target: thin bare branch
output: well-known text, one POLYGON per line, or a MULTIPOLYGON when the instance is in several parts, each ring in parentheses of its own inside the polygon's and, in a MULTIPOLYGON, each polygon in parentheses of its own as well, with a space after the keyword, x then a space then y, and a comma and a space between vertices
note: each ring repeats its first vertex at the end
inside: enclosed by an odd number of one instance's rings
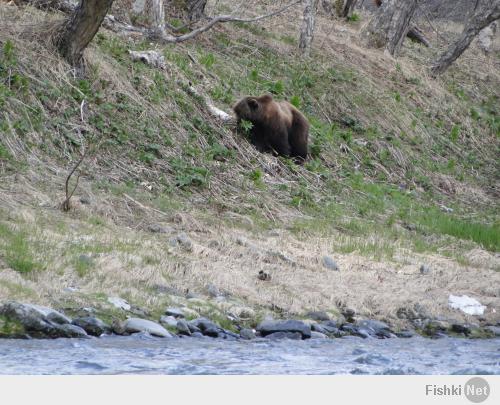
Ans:
POLYGON ((69 183, 73 175, 78 168, 81 164, 86 156, 86 152, 83 152, 80 158, 74 166, 66 178, 65 183, 65 193, 66 197, 61 206, 61 209, 65 212, 69 211, 71 207, 70 201, 78 185, 79 179, 81 174, 79 173, 77 177, 75 185, 71 192, 69 192, 69 183))

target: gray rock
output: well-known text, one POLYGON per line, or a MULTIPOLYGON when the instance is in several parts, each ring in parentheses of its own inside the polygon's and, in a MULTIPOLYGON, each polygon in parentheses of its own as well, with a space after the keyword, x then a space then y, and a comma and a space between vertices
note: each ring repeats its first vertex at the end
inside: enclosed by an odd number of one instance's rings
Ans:
POLYGON ((90 198, 89 198, 85 196, 81 196, 79 200, 81 204, 86 205, 90 205, 91 203, 91 202, 90 198))
MULTIPOLYGON (((70 318, 64 315, 57 311, 48 309, 50 310, 46 314, 46 319, 53 323, 61 325, 68 324, 69 324, 73 321, 70 318)), ((44 308, 42 307, 37 307, 40 308, 44 308)))
POLYGON ((176 327, 178 331, 180 334, 189 336, 191 335, 191 331, 188 324, 185 320, 182 319, 178 321, 176 327))
POLYGON ((335 271, 339 271, 339 267, 337 263, 329 256, 325 255, 322 259, 323 265, 328 269, 335 271))
POLYGON ((278 331, 280 332, 276 332, 266 335, 266 338, 273 340, 289 339, 292 340, 301 340, 303 335, 299 332, 294 332, 278 331))
POLYGON ((89 337, 85 330, 82 328, 78 326, 70 324, 65 324, 61 325, 58 325, 57 328, 61 334, 61 337, 74 338, 87 338, 89 337))
POLYGON ((240 331, 240 336, 242 339, 249 340, 255 339, 256 336, 253 330, 246 328, 245 328, 240 331))
POLYGON ((322 333, 327 334, 325 333, 329 333, 328 332, 322 325, 317 323, 313 323, 312 325, 311 323, 311 331, 322 333))
POLYGON ((170 316, 172 316, 176 318, 183 318, 185 317, 184 313, 181 308, 176 308, 170 307, 165 310, 165 315, 170 316))
POLYGON ((313 331, 311 333, 311 339, 325 339, 329 337, 325 334, 319 332, 313 331))
POLYGON ((216 338, 219 337, 224 334, 219 327, 207 327, 206 329, 202 330, 203 335, 216 338))
POLYGON ((198 318, 188 323, 198 328, 200 328, 199 329, 203 335, 213 337, 218 337, 220 332, 223 330, 217 325, 211 321, 205 318, 198 318))
POLYGON ((486 326, 485 329, 489 331, 495 336, 497 337, 500 336, 500 327, 498 326, 486 326))
POLYGON ((311 311, 306 314, 306 317, 313 320, 318 321, 329 321, 330 319, 329 315, 326 312, 322 311, 311 311))
POLYGON ((397 332, 396 335, 397 337, 402 338, 410 338, 416 335, 415 334, 413 331, 407 330, 402 330, 404 331, 397 332))
POLYGON ((125 332, 130 333, 142 332, 146 332, 154 336, 163 337, 172 337, 172 335, 164 328, 160 325, 152 321, 144 319, 138 318, 130 318, 125 321, 124 328, 125 332))
POLYGON ((365 329, 359 327, 353 324, 344 324, 346 325, 342 325, 341 330, 342 330, 349 333, 349 334, 353 336, 357 336, 362 338, 366 338, 370 337, 370 333, 365 329))
POLYGON ((216 286, 212 284, 208 284, 206 287, 207 292, 211 297, 215 298, 223 295, 220 291, 216 286))
POLYGON ((170 239, 170 244, 175 247, 175 246, 179 246, 183 249, 188 252, 192 252, 193 250, 193 243, 186 233, 179 233, 179 234, 175 236, 176 237, 170 239))
POLYGON ((191 337, 195 337, 200 338, 204 337, 202 333, 200 332, 193 332, 191 335, 191 337))
POLYGON ((19 303, 11 300, 0 307, 0 314, 11 320, 16 321, 21 324, 27 333, 32 336, 39 337, 48 337, 52 338, 63 337, 68 337, 69 332, 63 326, 71 323, 71 319, 59 312, 46 307, 30 304, 19 303))
POLYGON ((178 323, 177 319, 172 316, 161 316, 160 319, 160 323, 164 324, 170 327, 177 327, 177 323, 178 323))
POLYGON ((391 337, 392 331, 389 326, 385 323, 380 321, 374 320, 361 320, 356 323, 356 326, 360 329, 367 331, 370 335, 380 337, 391 337))
POLYGON ((327 321, 323 321, 321 324, 323 327, 336 328, 338 329, 340 326, 340 324, 334 320, 329 320, 327 321))
POLYGON ((74 319, 72 323, 77 326, 83 329, 88 334, 94 336, 100 336, 103 334, 111 332, 111 327, 98 318, 88 316, 90 317, 82 317, 74 319))
POLYGON ((266 336, 278 332, 289 332, 293 333, 297 332, 301 334, 302 338, 306 339, 311 337, 311 327, 305 323, 301 321, 293 320, 288 320, 284 321, 264 321, 257 326, 257 330, 262 336, 266 336))
POLYGON ((192 334, 197 333, 201 333, 200 327, 199 329, 197 326, 193 325, 190 323, 188 323, 188 327, 190 331, 192 334))
POLYGON ((173 230, 172 229, 161 225, 157 223, 153 223, 155 224, 150 224, 147 228, 148 231, 152 233, 169 233, 173 230))
POLYGON ((428 266, 424 264, 423 263, 420 267, 419 272, 420 270, 420 274, 425 275, 427 275, 431 273, 431 268, 428 266))

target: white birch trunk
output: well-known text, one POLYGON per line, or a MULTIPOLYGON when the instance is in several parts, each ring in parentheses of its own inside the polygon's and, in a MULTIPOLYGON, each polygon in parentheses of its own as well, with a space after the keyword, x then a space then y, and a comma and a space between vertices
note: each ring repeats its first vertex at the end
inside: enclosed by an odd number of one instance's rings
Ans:
POLYGON ((315 23, 316 12, 317 8, 318 0, 305 0, 304 2, 305 4, 303 16, 303 20, 300 33, 299 46, 300 52, 305 56, 309 56, 310 54, 312 42, 314 37, 315 23))

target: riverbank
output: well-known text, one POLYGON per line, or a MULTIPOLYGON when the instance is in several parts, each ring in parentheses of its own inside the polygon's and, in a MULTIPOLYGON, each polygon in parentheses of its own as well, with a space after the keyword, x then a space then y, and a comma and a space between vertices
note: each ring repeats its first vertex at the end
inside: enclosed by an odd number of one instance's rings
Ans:
MULTIPOLYGON (((98 317, 109 326, 122 326, 128 317, 159 322, 167 307, 182 308, 188 321, 204 317, 223 330, 255 329, 265 319, 309 322, 311 312, 323 311, 340 331, 353 334, 362 320, 385 322, 392 334, 411 329, 433 336, 446 333, 487 336, 485 329, 500 323, 500 237, 498 218, 498 92, 500 76, 493 57, 474 46, 444 76, 433 81, 425 68, 445 43, 427 49, 406 40, 398 60, 358 43, 359 24, 318 15, 318 32, 310 62, 298 60, 295 39, 300 9, 257 26, 242 24, 218 26, 193 41, 170 46, 154 45, 101 30, 87 51, 88 77, 79 81, 67 74, 70 69, 43 38, 40 28, 63 18, 59 13, 1 3, 0 8, 1 41, 0 102, 3 113, 0 129, 0 305, 12 300, 54 308, 70 318, 98 317), (277 98, 295 101, 311 122, 311 157, 303 167, 258 151, 233 127, 220 124, 180 83, 189 82, 226 112, 240 96, 270 92, 277 98), (79 182, 67 213, 61 210, 67 176, 84 151, 90 151, 79 169, 79 182), (164 71, 131 59, 129 52, 153 48, 165 58, 164 71), (471 315, 450 307, 450 295, 471 297, 485 307, 481 314, 471 315)), ((172 320, 163 327, 170 333, 179 333, 172 320)), ((262 3, 247 8, 258 14, 262 3)))
MULTIPOLYGON (((476 338, 500 338, 500 325, 465 324, 442 319, 416 318, 411 321, 412 326, 406 329, 396 329, 384 322, 360 317, 350 308, 336 315, 322 311, 313 311, 306 314, 304 319, 274 319, 269 315, 263 320, 257 319, 252 309, 240 307, 239 315, 222 317, 222 313, 217 314, 217 320, 201 317, 198 312, 188 307, 168 307, 157 320, 146 310, 132 306, 124 300, 117 297, 109 297, 109 301, 117 309, 112 313, 107 313, 91 308, 82 308, 78 310, 69 310, 73 315, 42 306, 11 301, 0 306, 0 338, 8 339, 57 338, 85 338, 115 335, 126 336, 136 334, 144 334, 162 338, 185 337, 206 337, 229 340, 252 340, 258 338, 281 340, 331 339, 352 336, 363 338, 410 338, 418 334, 431 338, 441 338, 446 336, 476 338)), ((203 311, 203 306, 207 307, 215 304, 198 298, 189 298, 190 302, 196 302, 199 312, 203 311)), ((218 301, 231 305, 230 301, 219 297, 218 301)), ((212 317, 217 312, 212 309, 212 317)))

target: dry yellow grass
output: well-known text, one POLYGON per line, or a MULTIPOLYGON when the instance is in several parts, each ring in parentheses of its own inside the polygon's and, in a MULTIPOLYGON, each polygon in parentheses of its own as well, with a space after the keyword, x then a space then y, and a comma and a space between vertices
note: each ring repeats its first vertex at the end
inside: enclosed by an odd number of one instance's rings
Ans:
MULTIPOLYGON (((31 241, 42 244, 35 256, 48 265, 46 269, 23 277, 13 270, 3 267, 0 271, 0 300, 23 299, 49 305, 91 306, 96 304, 96 296, 125 296, 132 303, 151 309, 165 303, 165 296, 154 291, 157 286, 168 286, 183 291, 205 293, 207 284, 212 284, 249 306, 262 309, 279 308, 289 313, 300 314, 312 309, 333 310, 345 306, 353 308, 362 315, 389 320, 396 324, 402 322, 395 317, 398 308, 411 308, 418 303, 431 316, 443 316, 459 320, 473 320, 454 310, 450 310, 447 303, 449 294, 472 296, 488 307, 484 317, 490 322, 498 322, 500 311, 500 272, 494 270, 500 268, 500 258, 480 249, 468 252, 470 264, 464 267, 453 260, 437 255, 416 254, 399 247, 391 261, 376 261, 356 253, 340 254, 332 249, 340 237, 349 242, 349 236, 336 234, 326 237, 298 238, 286 230, 249 232, 214 221, 208 222, 195 212, 181 213, 171 218, 161 217, 152 210, 142 208, 129 201, 129 207, 137 221, 133 227, 114 224, 109 215, 103 224, 88 225, 98 212, 104 219, 106 210, 110 211, 108 195, 92 194, 92 205, 83 205, 75 198, 72 211, 65 216, 53 206, 61 194, 27 188, 25 178, 19 175, 15 183, 2 183, 0 205, 7 217, 2 221, 28 230, 31 241), (73 258, 85 252, 93 257, 94 265, 84 274, 78 274, 71 259, 70 248, 85 245, 90 246, 74 252, 73 258), (193 241, 193 250, 188 252, 168 241, 179 232, 186 232, 193 241), (141 229, 156 221, 172 229, 168 234, 153 234, 141 229), (329 270, 322 265, 322 255, 330 255, 338 262, 340 272, 329 270), (271 281, 261 281, 256 276, 261 269, 272 275, 271 281), (421 276, 419 268, 423 262, 431 267, 431 274, 421 276), (92 249, 105 248, 99 253, 93 253, 92 249)), ((89 190, 89 184, 83 183, 82 191, 89 190)), ((377 242, 367 238, 366 243, 377 242)))

